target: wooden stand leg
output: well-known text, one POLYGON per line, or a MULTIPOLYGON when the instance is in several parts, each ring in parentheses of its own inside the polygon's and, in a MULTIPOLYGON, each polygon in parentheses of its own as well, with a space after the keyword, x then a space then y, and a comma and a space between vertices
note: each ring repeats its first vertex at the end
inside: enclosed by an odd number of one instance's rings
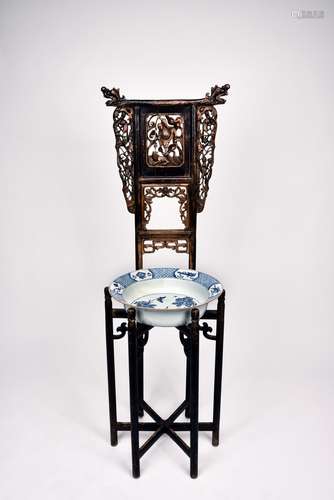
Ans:
POLYGON ((190 358, 189 354, 190 353, 186 354, 186 391, 185 398, 187 402, 187 405, 185 411, 185 417, 188 418, 190 417, 189 401, 190 387, 190 358))
POLYGON ((213 421, 213 425, 212 442, 213 446, 218 446, 219 444, 220 413, 221 405, 222 371, 223 367, 223 353, 224 331, 225 293, 224 290, 218 300, 217 313, 216 341, 215 358, 215 366, 214 389, 213 421))
POLYGON ((199 428, 198 421, 199 372, 199 313, 198 309, 193 309, 191 314, 192 318, 191 328, 190 349, 190 429, 190 474, 192 478, 196 478, 198 474, 198 432, 199 428))
POLYGON ((144 414, 143 404, 144 396, 144 346, 139 346, 138 351, 138 387, 139 409, 138 414, 141 418, 144 414))
POLYGON ((112 308, 112 302, 108 287, 104 288, 105 300, 105 315, 106 337, 107 368, 108 376, 109 411, 110 421, 110 441, 112 446, 116 446, 118 444, 117 431, 117 422, 116 399, 115 374, 114 353, 113 325, 112 308))
POLYGON ((130 397, 131 432, 132 462, 132 473, 134 478, 138 478, 140 474, 139 439, 139 432, 138 415, 139 411, 138 396, 138 353, 136 319, 136 312, 134 308, 130 308, 128 311, 128 341, 129 363, 129 375, 130 397))

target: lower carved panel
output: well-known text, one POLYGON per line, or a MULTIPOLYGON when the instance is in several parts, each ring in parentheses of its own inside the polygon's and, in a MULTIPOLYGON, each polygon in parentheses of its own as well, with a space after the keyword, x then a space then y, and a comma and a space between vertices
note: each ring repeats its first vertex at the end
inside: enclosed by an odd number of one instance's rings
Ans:
POLYGON ((157 250, 165 248, 173 250, 179 253, 189 253, 189 245, 188 240, 184 239, 164 240, 149 240, 142 240, 142 253, 153 253, 157 250))
POLYGON ((188 219, 188 191, 186 185, 162 186, 153 186, 147 185, 143 187, 143 205, 144 209, 143 218, 145 226, 149 223, 151 217, 152 209, 152 205, 154 198, 162 198, 166 197, 171 198, 177 198, 179 205, 179 209, 181 220, 185 227, 188 227, 189 224, 188 219))

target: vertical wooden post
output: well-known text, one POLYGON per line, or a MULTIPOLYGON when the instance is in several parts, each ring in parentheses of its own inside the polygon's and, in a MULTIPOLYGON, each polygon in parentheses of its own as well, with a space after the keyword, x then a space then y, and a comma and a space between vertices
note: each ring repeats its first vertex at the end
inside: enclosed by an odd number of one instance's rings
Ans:
POLYGON ((191 325, 190 350, 190 474, 192 478, 196 478, 198 474, 198 410, 199 384, 199 310, 195 308, 191 313, 192 320, 191 325))
POLYGON ((138 412, 139 412, 138 399, 138 356, 137 339, 136 316, 136 312, 134 308, 128 308, 128 341, 129 363, 129 379, 130 401, 131 431, 132 462, 132 473, 134 478, 140 477, 139 437, 138 412))
MULTIPOLYGON (((143 404, 144 396, 144 345, 142 345, 143 340, 142 338, 139 346, 138 344, 138 389, 139 409, 138 414, 141 418, 144 414, 143 404)), ((138 338, 137 341, 138 343, 138 338)))
POLYGON ((187 402, 187 405, 185 411, 185 417, 188 418, 190 417, 189 405, 190 395, 190 357, 189 350, 187 354, 186 352, 186 385, 185 398, 187 402))
POLYGON ((216 339, 215 358, 215 366, 214 389, 213 419, 213 424, 212 443, 214 447, 219 445, 220 412, 221 406, 222 373, 223 365, 223 354, 224 332, 225 295, 225 290, 224 290, 218 300, 217 313, 216 339))
POLYGON ((104 288, 105 302, 105 317, 106 339, 107 368, 108 378, 109 411, 110 423, 110 441, 112 446, 116 446, 118 444, 117 431, 117 421, 116 398, 115 373, 114 352, 113 326, 112 307, 112 302, 110 293, 108 287, 104 288))

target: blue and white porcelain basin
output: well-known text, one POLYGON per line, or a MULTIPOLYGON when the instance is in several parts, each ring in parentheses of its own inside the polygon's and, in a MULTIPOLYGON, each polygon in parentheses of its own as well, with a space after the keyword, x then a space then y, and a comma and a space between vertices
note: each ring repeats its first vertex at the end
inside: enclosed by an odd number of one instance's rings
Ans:
POLYGON ((205 313, 208 303, 218 298, 223 290, 222 284, 212 276, 195 270, 174 268, 152 268, 137 270, 123 275, 115 279, 109 288, 111 295, 119 302, 124 304, 126 311, 130 306, 136 309, 138 322, 153 326, 180 326, 191 322, 191 309, 198 308, 200 317, 205 313))

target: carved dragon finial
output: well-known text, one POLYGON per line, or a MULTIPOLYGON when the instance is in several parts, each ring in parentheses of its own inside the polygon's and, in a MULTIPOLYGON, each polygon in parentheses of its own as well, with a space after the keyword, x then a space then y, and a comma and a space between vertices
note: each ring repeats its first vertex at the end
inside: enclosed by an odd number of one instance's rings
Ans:
POLYGON ((214 105, 221 104, 223 104, 227 101, 222 97, 228 95, 228 91, 230 87, 230 84, 226 84, 220 87, 217 84, 213 87, 211 87, 211 93, 207 92, 205 97, 214 105))
POLYGON ((113 87, 110 91, 109 89, 105 87, 101 87, 101 91, 102 91, 104 97, 107 99, 106 104, 108 106, 117 106, 121 101, 125 100, 125 95, 121 96, 120 94, 120 90, 113 87))

